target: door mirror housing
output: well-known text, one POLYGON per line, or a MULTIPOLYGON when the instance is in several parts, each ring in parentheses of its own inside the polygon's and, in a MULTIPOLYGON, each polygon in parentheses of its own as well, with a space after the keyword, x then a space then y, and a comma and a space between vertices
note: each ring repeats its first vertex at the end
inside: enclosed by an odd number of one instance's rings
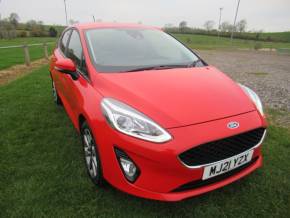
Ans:
POLYGON ((76 67, 72 60, 68 58, 62 58, 58 60, 57 60, 55 64, 55 69, 60 72, 65 74, 69 74, 72 78, 73 80, 77 80, 79 77, 79 75, 76 70, 76 67))

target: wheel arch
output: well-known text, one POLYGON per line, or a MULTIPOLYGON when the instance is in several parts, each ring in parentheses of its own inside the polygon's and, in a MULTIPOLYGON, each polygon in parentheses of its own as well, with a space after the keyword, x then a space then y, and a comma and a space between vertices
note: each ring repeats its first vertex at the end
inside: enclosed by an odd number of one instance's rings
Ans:
POLYGON ((83 114, 79 114, 78 119, 78 127, 79 133, 81 131, 81 127, 84 122, 86 121, 87 123, 87 120, 83 114))

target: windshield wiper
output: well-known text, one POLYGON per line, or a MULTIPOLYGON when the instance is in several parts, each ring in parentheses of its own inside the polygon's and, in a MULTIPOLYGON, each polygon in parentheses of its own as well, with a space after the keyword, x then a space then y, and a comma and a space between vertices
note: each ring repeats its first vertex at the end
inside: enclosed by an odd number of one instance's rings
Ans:
POLYGON ((185 64, 181 65, 165 65, 151 66, 138 68, 126 71, 123 72, 134 72, 139 71, 154 70, 172 69, 173 68, 186 68, 190 66, 188 65, 184 65, 185 64))
POLYGON ((196 60, 186 66, 190 67, 196 67, 198 63, 202 62, 200 61, 202 60, 198 59, 196 60))
POLYGON ((185 68, 196 67, 198 63, 202 63, 200 59, 198 59, 189 64, 172 64, 164 65, 150 66, 137 68, 125 71, 123 72, 134 72, 138 71, 155 70, 171 69, 174 68, 185 68))

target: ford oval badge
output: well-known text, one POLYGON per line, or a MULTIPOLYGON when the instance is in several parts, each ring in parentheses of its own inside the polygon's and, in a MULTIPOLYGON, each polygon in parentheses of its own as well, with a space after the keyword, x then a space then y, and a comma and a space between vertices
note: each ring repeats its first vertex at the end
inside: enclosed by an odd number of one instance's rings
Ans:
POLYGON ((239 123, 235 121, 231 121, 233 122, 229 122, 227 125, 228 128, 230 129, 234 129, 239 127, 239 123))

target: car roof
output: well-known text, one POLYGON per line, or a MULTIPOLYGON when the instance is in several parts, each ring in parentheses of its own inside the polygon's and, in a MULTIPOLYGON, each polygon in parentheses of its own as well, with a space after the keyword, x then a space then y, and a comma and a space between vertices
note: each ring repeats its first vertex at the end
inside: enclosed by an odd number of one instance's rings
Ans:
POLYGON ((112 23, 106 22, 95 22, 91 23, 81 23, 75 24, 69 27, 74 27, 80 30, 90 29, 105 28, 133 28, 140 29, 138 28, 147 29, 156 29, 161 30, 161 28, 139 24, 129 23, 124 23, 110 22, 112 23))

